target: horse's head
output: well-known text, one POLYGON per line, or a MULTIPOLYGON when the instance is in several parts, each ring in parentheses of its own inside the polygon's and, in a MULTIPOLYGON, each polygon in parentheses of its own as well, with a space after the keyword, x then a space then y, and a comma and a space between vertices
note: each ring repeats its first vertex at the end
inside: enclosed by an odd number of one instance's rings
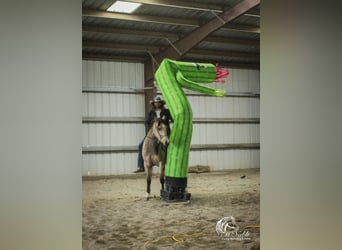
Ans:
POLYGON ((159 118, 154 121, 153 126, 153 133, 157 140, 165 146, 167 146, 169 142, 168 132, 168 128, 165 115, 161 118, 159 118))

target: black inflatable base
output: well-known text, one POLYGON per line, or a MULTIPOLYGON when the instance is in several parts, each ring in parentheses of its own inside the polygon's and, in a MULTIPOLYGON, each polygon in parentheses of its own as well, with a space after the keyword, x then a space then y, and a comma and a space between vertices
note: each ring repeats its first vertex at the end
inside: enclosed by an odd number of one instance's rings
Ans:
POLYGON ((182 178, 170 177, 166 176, 165 179, 165 187, 167 187, 163 190, 160 190, 160 196, 164 201, 171 202, 176 202, 189 201, 191 197, 191 194, 186 191, 187 183, 187 178, 182 178))

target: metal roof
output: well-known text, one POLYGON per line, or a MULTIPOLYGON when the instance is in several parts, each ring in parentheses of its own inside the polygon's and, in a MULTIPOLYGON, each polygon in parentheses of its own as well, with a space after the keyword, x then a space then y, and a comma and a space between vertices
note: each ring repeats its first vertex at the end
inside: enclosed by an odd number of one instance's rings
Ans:
POLYGON ((82 4, 83 50, 83 59, 142 62, 146 64, 149 60, 158 61, 164 56, 172 57, 173 53, 178 60, 214 63, 224 66, 230 67, 259 69, 260 31, 260 1, 254 0, 207 0, 185 1, 173 0, 169 1, 163 0, 125 0, 131 2, 143 3, 134 13, 128 14, 109 12, 105 10, 116 1, 114 0, 83 0, 82 4), (235 14, 236 10, 243 12, 228 21, 223 19, 235 14), (209 23, 213 23, 215 19, 222 24, 211 27, 209 23), (243 4, 248 7, 237 7, 243 4), (203 29, 205 33, 198 33, 203 29), (198 39, 196 33, 200 34, 198 39))

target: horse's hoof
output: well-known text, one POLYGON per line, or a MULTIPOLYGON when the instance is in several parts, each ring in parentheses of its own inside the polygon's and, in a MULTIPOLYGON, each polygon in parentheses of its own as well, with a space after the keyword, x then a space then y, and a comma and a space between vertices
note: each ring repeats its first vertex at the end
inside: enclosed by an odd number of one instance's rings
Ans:
POLYGON ((145 201, 149 201, 149 197, 147 197, 146 196, 145 201))

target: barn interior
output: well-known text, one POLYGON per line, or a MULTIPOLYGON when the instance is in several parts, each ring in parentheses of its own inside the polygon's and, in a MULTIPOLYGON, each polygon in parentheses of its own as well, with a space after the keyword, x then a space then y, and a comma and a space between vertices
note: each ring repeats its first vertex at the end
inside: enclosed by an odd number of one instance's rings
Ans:
POLYGON ((211 165, 212 170, 217 170, 259 167, 260 84, 259 79, 260 57, 260 1, 191 1, 126 1, 139 5, 132 13, 107 10, 118 1, 85 0, 82 4, 82 96, 83 100, 82 129, 83 176, 126 174, 131 173, 136 167, 136 158, 137 146, 145 134, 144 121, 151 106, 149 102, 156 96, 162 96, 153 75, 164 58, 197 63, 210 63, 229 70, 230 74, 223 84, 213 83, 212 87, 226 89, 226 95, 221 98, 211 97, 191 91, 186 91, 186 95, 192 107, 193 113, 193 133, 190 160, 190 165, 211 165))

